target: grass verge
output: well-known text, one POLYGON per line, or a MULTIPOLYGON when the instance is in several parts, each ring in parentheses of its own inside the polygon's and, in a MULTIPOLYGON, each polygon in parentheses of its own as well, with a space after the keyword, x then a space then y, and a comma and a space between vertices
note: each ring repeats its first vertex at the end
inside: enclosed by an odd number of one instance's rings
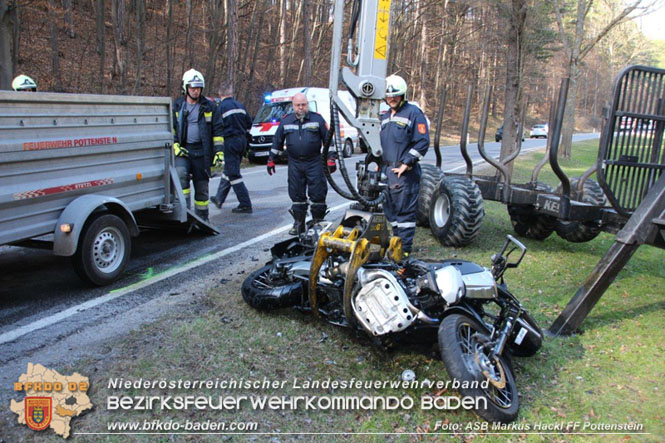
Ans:
MULTIPOLYGON (((513 359, 522 403, 515 434, 496 435, 482 429, 484 423, 469 410, 439 411, 420 408, 423 395, 454 396, 451 389, 405 388, 306 388, 307 381, 398 381, 405 368, 415 371, 418 380, 445 381, 449 379, 433 343, 400 347, 387 353, 376 349, 364 336, 318 321, 312 316, 288 309, 272 313, 258 313, 243 303, 239 288, 246 273, 217 276, 231 280, 205 295, 203 313, 182 313, 145 327, 111 346, 113 350, 105 360, 88 359, 70 368, 58 368, 67 374, 74 370, 90 377, 93 412, 75 420, 75 432, 107 432, 109 422, 143 423, 161 419, 162 423, 210 422, 257 422, 259 433, 277 433, 282 435, 244 435, 231 438, 293 440, 301 439, 303 433, 364 433, 356 438, 380 441, 387 437, 393 440, 438 439, 448 434, 410 435, 453 429, 452 439, 577 441, 606 440, 608 435, 575 435, 588 422, 591 426, 638 423, 648 435, 610 435, 611 439, 632 438, 656 442, 665 435, 664 415, 665 394, 663 386, 665 346, 662 341, 665 276, 665 251, 644 246, 639 249, 585 321, 579 335, 546 340, 539 354, 529 359, 513 359), (237 398, 244 396, 408 396, 416 402, 412 408, 384 409, 310 410, 305 407, 254 408, 247 406, 222 410, 160 409, 159 404, 149 410, 108 410, 109 397, 118 396, 171 396, 186 395, 237 398), (108 385, 111 378, 130 380, 249 380, 281 385, 237 388, 155 389, 131 388, 113 389, 108 385), (532 435, 532 431, 551 430, 553 434, 532 435)), ((544 329, 550 325, 611 244, 614 237, 603 233, 591 242, 579 244, 568 243, 554 235, 542 242, 523 240, 529 250, 519 269, 507 271, 507 283, 544 329)), ((435 260, 454 256, 487 265, 512 228, 504 205, 486 201, 486 215, 481 234, 473 244, 463 249, 442 248, 426 229, 418 228, 416 239, 417 256, 435 260)), ((596 159, 594 142, 576 144, 573 159, 562 164, 571 176, 579 175, 596 159)), ((520 160, 515 169, 514 182, 528 181, 531 170, 544 154, 537 153, 520 160)), ((155 440, 155 435, 104 435, 106 441, 155 440)), ((185 441, 218 440, 219 435, 178 435, 185 441)), ((542 180, 556 187, 553 173, 543 171, 542 180)), ((331 435, 307 435, 307 440, 331 440, 331 435)), ((161 435, 159 441, 170 441, 173 437, 161 435)))

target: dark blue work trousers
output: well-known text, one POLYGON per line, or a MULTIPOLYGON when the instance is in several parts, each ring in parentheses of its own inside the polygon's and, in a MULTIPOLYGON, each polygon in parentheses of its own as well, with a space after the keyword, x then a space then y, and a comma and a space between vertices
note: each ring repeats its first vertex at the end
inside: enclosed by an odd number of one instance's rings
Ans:
POLYGON ((306 159, 300 159, 294 156, 288 156, 288 190, 289 196, 292 201, 292 210, 296 219, 300 217, 304 218, 307 210, 307 196, 312 204, 311 211, 313 219, 320 220, 324 218, 326 213, 327 207, 325 201, 327 193, 327 186, 322 164, 321 155, 315 157, 306 159))
POLYGON ((231 188, 232 188, 239 202, 239 207, 252 207, 252 205, 247 188, 240 173, 240 165, 247 146, 247 141, 245 136, 234 136, 229 138, 225 138, 224 145, 224 157, 225 165, 218 189, 216 194, 216 198, 220 204, 223 204, 231 188))
POLYGON ((393 229, 393 235, 401 237, 404 252, 410 253, 412 249, 413 239, 415 234, 416 222, 416 213, 420 183, 420 166, 417 164, 411 171, 407 171, 399 178, 392 172, 393 166, 384 167, 384 172, 388 179, 388 189, 387 198, 384 204, 384 212, 393 229))

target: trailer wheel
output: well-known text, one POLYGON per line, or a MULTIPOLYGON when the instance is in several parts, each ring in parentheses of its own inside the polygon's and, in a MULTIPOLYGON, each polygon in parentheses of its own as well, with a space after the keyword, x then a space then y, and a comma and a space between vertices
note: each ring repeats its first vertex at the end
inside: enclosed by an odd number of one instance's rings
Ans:
POLYGON ((429 216, 431 203, 433 200, 433 194, 439 183, 443 179, 444 175, 442 171, 434 165, 426 164, 420 164, 421 169, 420 188, 419 192, 416 212, 417 222, 420 226, 429 227, 429 216))
POLYGON ((478 235, 484 214, 484 205, 481 192, 477 185, 471 179, 461 176, 446 176, 441 180, 433 193, 429 215, 430 228, 432 233, 443 246, 461 246, 469 244, 478 235))
MULTIPOLYGON (((524 210, 514 205, 508 205, 508 210, 514 230, 519 236, 539 240, 543 240, 550 236, 554 230, 555 219, 551 216, 534 213, 532 214, 524 213, 524 210)), ((545 193, 554 193, 553 187, 541 182, 536 182, 535 191, 541 191, 545 193)))
POLYGON ((104 213, 95 216, 88 221, 81 234, 78 247, 73 259, 74 269, 82 279, 95 285, 102 286, 112 283, 122 274, 128 262, 131 249, 131 241, 129 231, 123 220, 116 215, 104 213))
MULTIPOLYGON (((601 231, 599 224, 595 221, 579 222, 557 220, 555 224, 555 228, 558 235, 562 238, 570 242, 586 242, 595 238, 601 231)), ((583 202, 588 203, 594 206, 605 206, 607 199, 601 187, 596 181, 589 179, 585 181, 581 195, 578 195, 577 188, 580 178, 571 178, 570 187, 571 185, 571 199, 583 202)), ((556 190, 561 192, 561 185, 556 190)))

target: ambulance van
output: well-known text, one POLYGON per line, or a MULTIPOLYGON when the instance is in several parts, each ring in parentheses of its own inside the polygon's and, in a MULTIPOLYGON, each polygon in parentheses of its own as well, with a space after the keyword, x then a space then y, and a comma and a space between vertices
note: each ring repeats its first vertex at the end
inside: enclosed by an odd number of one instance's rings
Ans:
MULTIPOLYGON (((249 144, 248 155, 250 162, 257 163, 265 163, 269 155, 275 133, 282 118, 293 111, 292 98, 296 93, 303 93, 307 98, 310 110, 321 114, 327 123, 331 125, 330 110, 329 88, 304 87, 273 91, 271 94, 265 96, 263 104, 255 117, 250 131, 251 139, 249 144)), ((358 131, 344 120, 340 112, 340 130, 344 148, 344 157, 350 157, 359 146, 359 140, 358 131)), ((355 101, 349 91, 337 91, 343 103, 353 112, 355 112, 355 101)), ((281 160, 286 160, 286 152, 283 152, 281 160)))

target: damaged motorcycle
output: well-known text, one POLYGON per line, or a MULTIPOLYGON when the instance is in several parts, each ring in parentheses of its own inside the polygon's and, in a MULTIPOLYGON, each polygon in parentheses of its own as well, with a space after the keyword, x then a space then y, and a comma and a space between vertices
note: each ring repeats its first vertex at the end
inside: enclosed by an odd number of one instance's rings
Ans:
POLYGON ((510 356, 526 357, 534 355, 541 346, 543 334, 535 321, 509 290, 504 280, 504 272, 519 265, 526 252, 526 247, 509 234, 499 252, 492 256, 490 270, 467 260, 455 259, 431 262, 414 259, 403 260, 400 237, 389 237, 384 216, 350 209, 333 232, 331 222, 322 222, 309 227, 306 233, 277 244, 271 249, 272 259, 264 266, 248 276, 242 286, 242 296, 249 305, 258 310, 271 310, 289 307, 311 312, 330 323, 363 331, 380 345, 387 346, 400 336, 427 329, 437 339, 441 358, 450 377, 456 380, 481 383, 461 383, 472 387, 458 389, 461 396, 484 397, 486 407, 474 411, 487 421, 508 423, 516 419, 519 407, 518 392, 510 356))

